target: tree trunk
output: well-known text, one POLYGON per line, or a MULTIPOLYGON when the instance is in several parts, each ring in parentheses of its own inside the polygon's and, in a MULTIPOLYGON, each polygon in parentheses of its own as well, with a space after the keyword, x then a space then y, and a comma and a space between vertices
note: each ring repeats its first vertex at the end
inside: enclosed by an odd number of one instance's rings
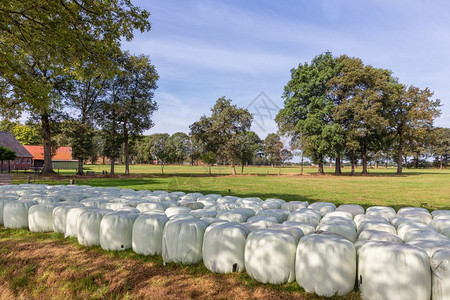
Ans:
POLYGON ((397 175, 402 175, 403 159, 403 153, 402 144, 400 141, 398 148, 397 166, 397 175))
POLYGON ((379 165, 378 158, 379 160, 379 155, 377 152, 375 155, 375 169, 378 169, 379 165))
POLYGON ((408 156, 404 155, 405 169, 408 169, 408 164, 407 157, 408 156))
POLYGON ((352 150, 351 157, 351 175, 355 175, 355 150, 352 150))
POLYGON ((115 161, 115 158, 110 158, 111 161, 110 166, 110 174, 112 175, 116 174, 114 172, 115 161))
POLYGON ((213 174, 211 172, 211 166, 212 165, 208 164, 209 174, 209 175, 213 174))
POLYGON ((125 161, 125 175, 129 175, 130 174, 129 165, 129 149, 128 132, 125 124, 124 127, 124 143, 125 161))
POLYGON ((440 155, 440 161, 439 168, 442 169, 443 169, 443 155, 440 155))
POLYGON ((300 175, 303 175, 304 161, 303 151, 302 150, 301 157, 301 164, 300 175))
POLYGON ((162 163, 161 166, 161 174, 164 175, 164 163, 162 163))
POLYGON ((241 170, 241 174, 245 173, 244 172, 244 163, 242 162, 241 170))
POLYGON ((281 164, 278 169, 278 176, 282 175, 281 174, 281 164))
POLYGON ((102 160, 103 160, 102 164, 105 165, 105 155, 103 155, 102 160))
POLYGON ((415 158, 415 169, 418 169, 419 165, 419 162, 420 152, 415 153, 417 154, 415 158))
POLYGON ((332 157, 330 157, 329 164, 330 169, 332 169, 333 165, 332 164, 332 157))
POLYGON ((8 173, 10 173, 11 169, 11 165, 10 167, 11 162, 12 161, 8 160, 8 173))
POLYGON ((364 139, 362 153, 362 163, 363 169, 362 174, 366 175, 367 173, 368 175, 367 160, 367 140, 366 136, 364 139))
POLYGON ((44 112, 41 116, 42 138, 43 143, 44 147, 44 163, 43 168, 40 174, 47 175, 55 174, 52 164, 52 156, 51 137, 51 133, 49 116, 47 112, 44 112))
POLYGON ((235 176, 236 174, 236 170, 235 165, 236 164, 232 163, 232 175, 235 176))
POLYGON ((84 160, 80 159, 78 161, 78 168, 77 175, 84 175, 83 168, 83 161, 84 160))
POLYGON ((341 169, 341 162, 340 155, 337 155, 335 159, 335 175, 340 175, 342 174, 341 169))
POLYGON ((1 160, 1 173, 3 173, 3 168, 4 162, 5 161, 1 160))
POLYGON ((322 162, 318 164, 318 174, 323 175, 324 173, 324 169, 323 164, 322 162))

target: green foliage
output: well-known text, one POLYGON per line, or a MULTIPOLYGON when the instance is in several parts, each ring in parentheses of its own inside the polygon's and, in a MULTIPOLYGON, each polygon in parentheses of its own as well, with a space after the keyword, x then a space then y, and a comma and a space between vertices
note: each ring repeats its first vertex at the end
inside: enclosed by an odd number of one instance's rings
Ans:
POLYGON ((13 134, 15 137, 21 144, 26 145, 37 145, 41 144, 42 140, 40 132, 35 126, 31 126, 19 124, 18 124, 14 127, 13 132, 13 134))
POLYGON ((265 138, 264 143, 264 153, 267 157, 269 162, 273 166, 276 164, 281 164, 282 162, 282 156, 281 156, 283 148, 283 143, 282 143, 279 135, 274 133, 271 133, 265 138))

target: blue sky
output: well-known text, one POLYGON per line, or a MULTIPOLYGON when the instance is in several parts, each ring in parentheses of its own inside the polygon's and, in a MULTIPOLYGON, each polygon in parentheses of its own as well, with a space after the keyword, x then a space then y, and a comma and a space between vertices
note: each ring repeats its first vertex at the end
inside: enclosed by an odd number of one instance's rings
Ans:
POLYGON ((392 70, 402 83, 422 88, 429 87, 442 102, 442 115, 436 122, 437 126, 450 127, 450 19, 448 15, 450 5, 447 1, 384 0, 348 1, 344 0, 258 1, 176 1, 136 0, 132 3, 151 12, 152 31, 142 34, 137 32, 134 40, 123 44, 122 48, 136 54, 141 53, 149 55, 160 76, 155 98, 160 108, 154 115, 155 126, 145 133, 189 131, 189 125, 199 119, 201 115, 210 113, 210 109, 219 97, 226 96, 239 106, 246 107, 256 116, 252 127, 263 139, 268 133, 277 131, 273 118, 276 108, 281 108, 283 104, 281 97, 284 85, 290 80, 290 69, 328 50, 336 56, 343 54, 360 58, 367 64, 392 70))

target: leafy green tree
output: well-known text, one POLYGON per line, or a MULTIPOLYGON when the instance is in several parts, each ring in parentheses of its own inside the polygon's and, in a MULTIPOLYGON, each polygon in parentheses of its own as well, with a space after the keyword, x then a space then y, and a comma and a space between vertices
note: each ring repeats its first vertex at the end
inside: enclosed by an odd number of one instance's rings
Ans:
POLYGON ((34 126, 22 125, 23 124, 18 124, 14 127, 13 132, 13 134, 15 137, 21 144, 26 145, 37 145, 41 144, 42 140, 39 130, 34 126))
POLYGON ((176 132, 170 136, 169 141, 173 146, 175 151, 175 161, 176 161, 181 164, 186 160, 190 153, 190 140, 189 136, 185 133, 181 132, 176 132))
POLYGON ((344 129, 344 139, 343 137, 344 144, 351 147, 353 165, 355 161, 354 155, 357 149, 361 152, 362 158, 363 174, 368 174, 368 151, 377 152, 381 146, 381 141, 387 133, 387 129, 389 122, 389 118, 386 113, 389 95, 388 89, 390 84, 393 80, 391 77, 391 72, 387 70, 375 68, 369 65, 364 65, 360 59, 343 56, 338 59, 342 64, 339 75, 330 80, 329 87, 336 106, 333 117, 336 122, 344 129))
POLYGON ((202 155, 203 151, 203 143, 199 140, 198 139, 193 137, 194 136, 189 136, 189 152, 188 150, 190 161, 191 161, 191 165, 194 165, 202 155))
POLYGON ((323 168, 324 158, 331 155, 335 156, 336 152, 337 145, 343 143, 342 133, 339 126, 333 122, 334 103, 329 90, 328 86, 330 79, 334 78, 340 71, 341 66, 329 51, 325 53, 317 56, 309 63, 300 64, 297 68, 291 70, 291 79, 284 88, 283 99, 284 97, 284 107, 280 110, 275 119, 282 134, 287 134, 291 136, 297 135, 301 135, 305 141, 304 146, 305 154, 311 158, 319 166, 318 172, 323 175, 323 168))
POLYGON ((154 91, 157 87, 156 83, 158 76, 154 67, 147 56, 142 55, 138 56, 134 56, 127 53, 124 53, 119 62, 120 70, 120 74, 115 76, 111 83, 111 97, 105 101, 107 106, 116 106, 118 126, 120 126, 123 137, 125 160, 125 174, 129 174, 130 155, 129 154, 129 143, 139 137, 143 131, 149 129, 154 125, 151 119, 153 112, 157 110, 157 104, 153 99, 154 95, 154 91))
POLYGON ((1 172, 3 172, 3 165, 4 161, 8 161, 8 172, 10 172, 10 161, 16 159, 16 153, 9 148, 2 146, 0 146, 0 150, 1 172))
POLYGON ((231 165, 233 171, 233 175, 236 175, 235 163, 239 161, 239 155, 240 135, 249 130, 253 117, 246 108, 239 108, 235 105, 231 105, 231 100, 221 96, 212 109, 212 113, 210 117, 202 116, 199 121, 193 123, 190 127, 192 137, 202 142, 204 153, 208 155, 203 158, 204 162, 209 161, 208 165, 211 166, 211 162, 216 161, 218 156, 225 157, 231 165))
POLYGON ((435 159, 438 163, 439 168, 442 169, 450 163, 450 128, 437 127, 432 130, 432 138, 431 151, 433 155, 437 158, 435 159))
POLYGON ((166 133, 158 133, 150 136, 149 141, 149 149, 152 156, 156 158, 158 162, 161 166, 161 174, 164 174, 164 166, 171 163, 175 162, 177 159, 177 155, 175 146, 170 138, 170 135, 166 133))
POLYGON ((431 130, 435 118, 440 115, 440 101, 431 99, 433 93, 427 88, 423 90, 413 86, 407 88, 403 85, 397 84, 391 87, 392 89, 389 106, 389 116, 392 129, 397 147, 397 174, 402 174, 403 158, 403 153, 405 145, 408 141, 412 141, 416 139, 420 136, 424 137, 427 131, 431 130))
POLYGON ((247 131, 239 136, 240 142, 238 148, 237 156, 241 164, 241 175, 244 171, 244 165, 252 163, 255 157, 259 152, 263 152, 264 148, 263 142, 255 132, 251 131, 247 131))
POLYGON ((42 173, 53 173, 51 158, 51 114, 61 110, 62 99, 67 88, 67 78, 77 76, 87 61, 95 61, 98 67, 106 74, 116 72, 114 58, 120 53, 120 39, 132 40, 135 29, 142 31, 149 31, 148 12, 132 5, 129 0, 120 1, 116 0, 108 1, 69 0, 55 1, 13 0, 0 2, 0 113, 6 117, 16 116, 24 111, 40 116, 44 149, 44 166, 42 173))
POLYGON ((115 174, 115 162, 120 156, 121 150, 121 146, 123 143, 123 135, 119 126, 118 111, 118 104, 114 102, 103 102, 99 103, 100 109, 98 110, 102 112, 101 118, 99 115, 98 121, 101 126, 102 130, 101 132, 103 148, 102 151, 102 155, 108 157, 110 160, 110 174, 113 175, 115 174))
POLYGON ((2 119, 4 120, 0 121, 0 131, 3 131, 8 132, 12 134, 14 134, 14 128, 20 123, 17 121, 11 121, 8 119, 2 119))
POLYGON ((73 120, 69 120, 63 130, 63 134, 67 137, 68 143, 72 149, 72 157, 78 161, 78 168, 77 175, 84 175, 83 169, 83 165, 86 160, 93 156, 94 148, 95 147, 94 143, 95 133, 94 128, 87 124, 84 124, 80 121, 73 120))
POLYGON ((264 141, 264 153, 268 159, 269 163, 271 164, 272 168, 277 164, 281 164, 282 162, 281 152, 283 148, 283 143, 282 143, 279 135, 275 133, 271 133, 269 134, 268 134, 264 141))

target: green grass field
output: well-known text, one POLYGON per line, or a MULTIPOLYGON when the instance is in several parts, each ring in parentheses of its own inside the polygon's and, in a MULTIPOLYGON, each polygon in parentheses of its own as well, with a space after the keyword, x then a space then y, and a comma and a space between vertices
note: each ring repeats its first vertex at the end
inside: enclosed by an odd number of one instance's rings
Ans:
MULTIPOLYGON (((120 164, 116 169, 117 176, 108 176, 98 175, 104 170, 109 170, 109 165, 86 165, 86 170, 94 171, 96 175, 91 177, 85 176, 73 176, 74 170, 61 170, 60 176, 52 177, 36 177, 33 183, 66 184, 74 177, 77 184, 86 184, 94 186, 117 186, 123 188, 175 191, 227 194, 230 188, 230 194, 242 197, 280 198, 288 201, 300 200, 312 202, 319 201, 329 201, 338 204, 359 204, 365 207, 373 205, 387 205, 397 208, 405 206, 422 206, 431 210, 436 209, 450 209, 450 170, 428 169, 415 170, 411 169, 405 170, 404 175, 400 176, 395 175, 395 168, 370 169, 370 174, 366 176, 359 175, 351 176, 349 168, 344 169, 344 174, 340 176, 332 175, 333 169, 326 168, 327 175, 317 176, 315 168, 305 168, 303 176, 299 175, 299 167, 285 167, 281 169, 282 176, 278 176, 278 169, 269 167, 246 167, 243 175, 231 176, 231 167, 216 166, 212 168, 212 176, 208 176, 208 168, 203 166, 166 166, 162 176, 160 166, 150 165, 131 165, 131 175, 127 176, 122 175, 125 168, 120 164)), ((14 183, 26 183, 26 175, 22 173, 14 174, 14 183)))

